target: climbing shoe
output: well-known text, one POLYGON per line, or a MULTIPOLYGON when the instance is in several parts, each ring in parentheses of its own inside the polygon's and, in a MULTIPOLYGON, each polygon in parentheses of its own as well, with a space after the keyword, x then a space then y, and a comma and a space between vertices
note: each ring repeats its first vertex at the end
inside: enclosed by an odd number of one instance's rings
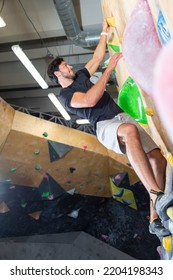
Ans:
POLYGON ((155 234, 159 239, 164 237, 167 236, 171 235, 170 231, 164 227, 164 226, 159 218, 158 218, 154 220, 149 224, 149 231, 151 234, 155 234))

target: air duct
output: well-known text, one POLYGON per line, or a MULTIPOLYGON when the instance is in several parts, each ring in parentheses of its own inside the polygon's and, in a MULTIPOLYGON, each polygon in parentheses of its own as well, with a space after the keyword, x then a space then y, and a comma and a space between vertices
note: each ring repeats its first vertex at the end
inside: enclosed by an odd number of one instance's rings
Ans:
POLYGON ((100 37, 100 33, 96 32, 86 32, 81 30, 78 22, 77 18, 72 1, 70 0, 53 0, 58 14, 65 32, 68 39, 72 41, 75 45, 83 47, 95 47, 98 43, 100 37))

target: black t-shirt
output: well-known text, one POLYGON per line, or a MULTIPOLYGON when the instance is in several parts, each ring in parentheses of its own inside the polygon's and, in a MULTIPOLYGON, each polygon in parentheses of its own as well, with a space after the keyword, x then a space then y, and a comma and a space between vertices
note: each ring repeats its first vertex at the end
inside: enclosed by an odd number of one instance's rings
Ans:
POLYGON ((92 125, 96 128, 96 124, 99 120, 100 121, 108 119, 112 119, 115 116, 123 111, 114 101, 110 96, 108 92, 106 90, 103 95, 94 107, 79 108, 75 108, 71 106, 71 101, 73 94, 77 91, 85 93, 93 86, 93 84, 90 80, 90 75, 87 69, 85 68, 81 70, 80 70, 76 73, 76 77, 74 81, 71 85, 66 88, 62 88, 60 92, 60 94, 58 98, 63 106, 70 112, 73 114, 79 116, 77 117, 88 119, 92 125))

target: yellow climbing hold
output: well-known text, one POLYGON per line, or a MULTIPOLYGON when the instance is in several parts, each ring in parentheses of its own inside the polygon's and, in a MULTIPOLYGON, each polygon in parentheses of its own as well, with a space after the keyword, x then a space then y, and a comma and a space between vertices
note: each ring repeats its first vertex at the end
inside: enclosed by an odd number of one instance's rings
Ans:
POLYGON ((166 156, 167 161, 169 162, 172 167, 173 165, 173 156, 169 151, 166 156))
POLYGON ((166 212, 170 219, 173 221, 173 206, 171 206, 167 208, 166 212))
POLYGON ((138 122, 142 127, 147 128, 148 128, 148 124, 145 124, 138 122))
POLYGON ((168 236, 163 237, 162 242, 162 244, 164 248, 167 252, 171 252, 172 246, 172 236, 170 235, 168 236))
POLYGON ((119 39, 119 43, 122 44, 122 40, 123 40, 121 36, 119 39))
POLYGON ((147 107, 146 106, 145 111, 148 116, 153 116, 154 114, 154 112, 152 108, 151 107, 147 107))
POLYGON ((114 17, 110 17, 106 19, 107 22, 109 26, 114 27, 116 26, 114 17))

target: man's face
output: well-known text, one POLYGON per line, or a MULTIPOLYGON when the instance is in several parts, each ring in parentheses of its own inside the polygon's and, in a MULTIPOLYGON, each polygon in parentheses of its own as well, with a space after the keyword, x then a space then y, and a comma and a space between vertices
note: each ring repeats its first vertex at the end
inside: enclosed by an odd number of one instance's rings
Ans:
POLYGON ((74 80, 76 76, 76 75, 73 70, 73 67, 66 62, 64 60, 59 66, 59 71, 63 77, 68 79, 72 79, 74 80))

